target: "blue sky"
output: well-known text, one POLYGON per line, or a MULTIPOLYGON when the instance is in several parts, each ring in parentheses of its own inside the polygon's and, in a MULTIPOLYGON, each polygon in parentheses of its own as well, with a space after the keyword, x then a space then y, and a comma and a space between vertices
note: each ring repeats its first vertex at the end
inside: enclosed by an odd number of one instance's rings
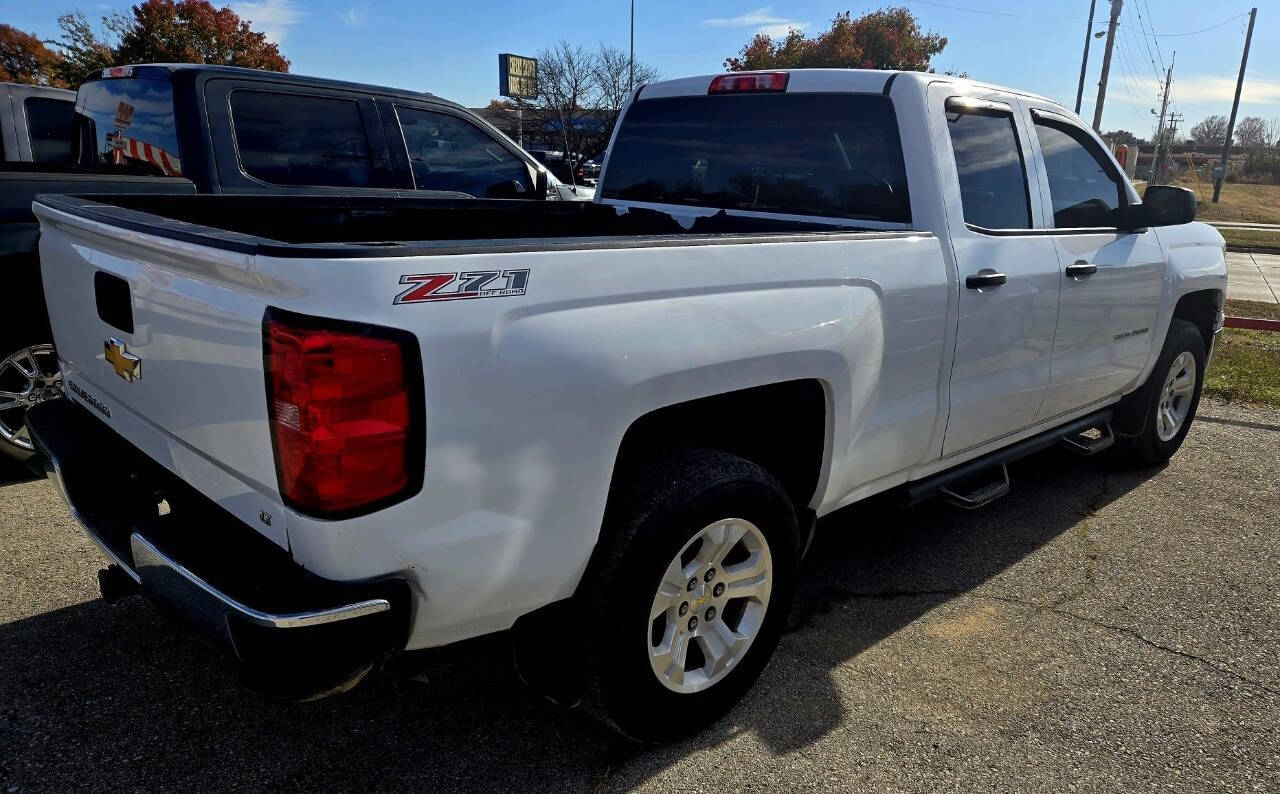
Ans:
MULTIPOLYGON (((627 47, 629 3, 625 0, 581 0, 536 2, 363 0, 244 0, 230 5, 278 41, 297 72, 428 91, 475 107, 497 95, 497 52, 532 55, 561 38, 593 47, 599 42, 627 47)), ((1155 123, 1149 109, 1158 106, 1158 76, 1177 50, 1173 97, 1175 109, 1188 117, 1184 128, 1211 113, 1228 114, 1247 20, 1241 17, 1195 35, 1168 35, 1198 31, 1247 12, 1250 1, 1126 0, 1102 128, 1126 128, 1148 138, 1155 123)), ((1089 0, 1011 3, 992 0, 891 1, 909 7, 926 29, 949 37, 948 47, 933 61, 937 70, 966 70, 973 78, 1028 89, 1073 106, 1089 0)), ((666 77, 715 72, 759 29, 780 34, 793 25, 813 34, 826 27, 835 13, 848 9, 856 15, 882 6, 805 0, 800 2, 638 0, 636 4, 636 58, 651 63, 666 77)), ((1280 6, 1260 8, 1240 115, 1280 116, 1280 6)), ((81 7, 92 19, 112 8, 128 8, 124 0, 81 4, 51 0, 0 0, 0 20, 47 37, 55 35, 57 13, 81 7)), ((1103 40, 1093 40, 1082 115, 1090 119, 1103 52, 1103 40)), ((1095 30, 1105 30, 1109 1, 1099 0, 1095 30)))

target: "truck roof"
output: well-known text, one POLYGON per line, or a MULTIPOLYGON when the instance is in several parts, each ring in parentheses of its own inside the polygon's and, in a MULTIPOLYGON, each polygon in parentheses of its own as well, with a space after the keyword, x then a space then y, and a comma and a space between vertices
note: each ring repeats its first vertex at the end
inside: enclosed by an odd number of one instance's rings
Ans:
MULTIPOLYGON (((806 69, 751 70, 757 72, 784 72, 791 75, 786 90, 796 92, 887 93, 894 82, 903 80, 917 83, 921 88, 934 81, 947 81, 1007 92, 1060 105, 1052 99, 1020 90, 963 77, 926 72, 899 70, 880 70, 820 68, 806 69)), ((720 74, 707 74, 696 76, 655 82, 643 86, 636 98, 643 99, 684 96, 706 95, 711 82, 720 74)))
MULTIPOLYGON (((190 74, 197 78, 204 75, 212 76, 237 77, 315 87, 363 91, 372 94, 420 99, 425 98, 452 105, 456 104, 431 93, 290 73, 231 66, 182 63, 149 63, 114 67, 110 69, 128 69, 130 73, 118 75, 153 79, 168 79, 176 73, 190 74)), ((108 70, 91 72, 84 82, 113 78, 117 75, 104 75, 108 70)))

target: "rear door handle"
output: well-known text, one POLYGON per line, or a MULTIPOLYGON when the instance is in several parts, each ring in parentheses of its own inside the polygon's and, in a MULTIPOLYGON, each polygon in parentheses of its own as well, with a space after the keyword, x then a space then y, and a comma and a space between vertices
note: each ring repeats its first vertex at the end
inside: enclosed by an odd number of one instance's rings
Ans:
POLYGON ((1086 277, 1097 273, 1097 265, 1080 260, 1064 268, 1066 276, 1074 278, 1086 277))
POLYGON ((989 268, 983 268, 973 275, 966 277, 965 286, 969 289, 980 289, 988 287, 993 287, 1005 284, 1007 280, 1006 274, 997 272, 993 269, 989 268))

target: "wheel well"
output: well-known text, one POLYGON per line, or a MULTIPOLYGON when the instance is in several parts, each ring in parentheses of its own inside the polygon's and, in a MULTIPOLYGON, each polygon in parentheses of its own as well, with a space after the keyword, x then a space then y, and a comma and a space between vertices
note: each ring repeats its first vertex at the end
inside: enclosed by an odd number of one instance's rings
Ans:
POLYGON ((819 485, 826 439, 826 391, 818 380, 795 380, 706 397, 658 409, 637 419, 623 437, 614 476, 676 447, 708 447, 735 454, 765 468, 782 483, 797 509, 807 508, 819 485))
POLYGON ((1214 328, 1218 313, 1222 309, 1223 293, 1217 290, 1208 290, 1189 293, 1180 298, 1173 313, 1173 318, 1186 320, 1194 324, 1200 330, 1207 351, 1211 345, 1214 328))

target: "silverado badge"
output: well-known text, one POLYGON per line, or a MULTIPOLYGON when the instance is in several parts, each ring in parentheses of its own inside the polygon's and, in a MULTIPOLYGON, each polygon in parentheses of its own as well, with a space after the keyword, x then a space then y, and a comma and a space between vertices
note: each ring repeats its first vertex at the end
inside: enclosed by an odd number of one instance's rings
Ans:
POLYGON ((105 360, 112 365, 117 375, 128 382, 132 382, 141 378, 141 359, 137 356, 127 352, 126 345, 122 340, 112 337, 104 341, 105 360))

